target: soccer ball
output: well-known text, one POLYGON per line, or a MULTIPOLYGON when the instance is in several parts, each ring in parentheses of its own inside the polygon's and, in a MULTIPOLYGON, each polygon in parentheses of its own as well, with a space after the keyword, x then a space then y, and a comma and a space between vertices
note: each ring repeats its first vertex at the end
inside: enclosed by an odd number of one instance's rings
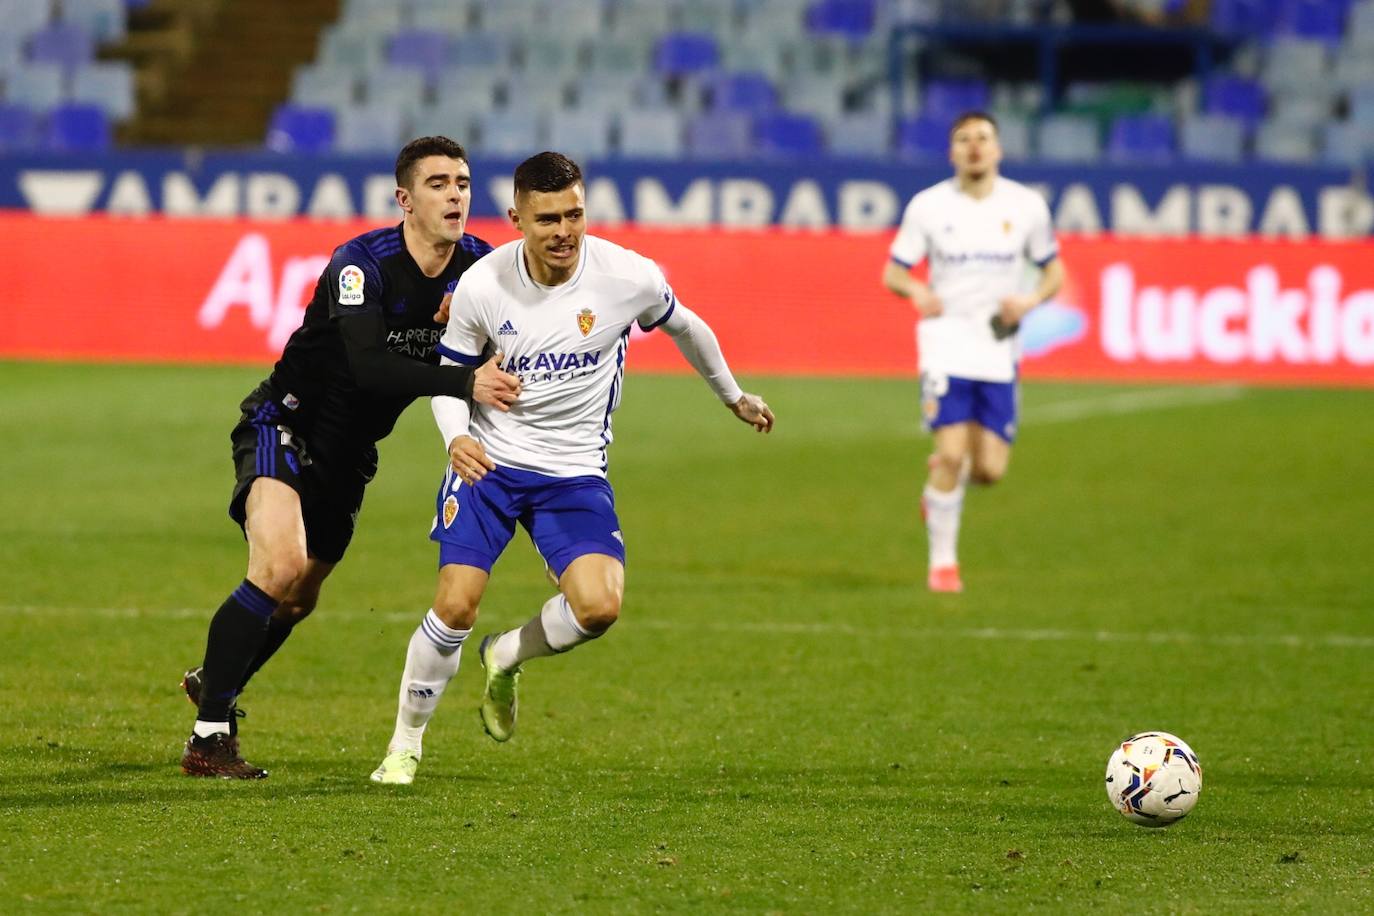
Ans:
POLYGON ((1146 732, 1132 736, 1121 743, 1109 757, 1105 778, 1106 793, 1113 805, 1130 821, 1147 827, 1164 827, 1186 816, 1196 805, 1202 787, 1202 770, 1196 755, 1187 744, 1174 735, 1161 732, 1146 732))

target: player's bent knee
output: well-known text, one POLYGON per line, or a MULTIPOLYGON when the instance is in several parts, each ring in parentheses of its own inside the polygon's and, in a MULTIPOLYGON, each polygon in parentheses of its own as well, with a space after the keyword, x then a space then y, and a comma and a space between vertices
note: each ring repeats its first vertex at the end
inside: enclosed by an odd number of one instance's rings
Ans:
POLYGON ((307 560, 304 551, 285 550, 275 552, 256 562, 250 562, 249 580, 265 592, 274 597, 284 598, 290 594, 293 585, 301 576, 305 569, 307 560))
POLYGON ((975 466, 971 471, 970 478, 973 483, 980 485, 988 486, 998 482, 1004 477, 1006 470, 1005 466, 999 468, 975 466))
POLYGON ((303 620, 311 614, 317 605, 318 595, 306 597, 291 597, 281 603, 275 612, 274 616, 293 625, 303 620))
POLYGON ((471 600, 465 596, 445 596, 436 599, 433 609, 435 613, 446 626, 462 630, 471 629, 475 623, 478 613, 478 605, 475 600, 471 600))
POLYGON ((582 599, 575 603, 569 601, 579 626, 592 635, 600 635, 610 628, 618 619, 621 605, 621 597, 612 591, 582 599))

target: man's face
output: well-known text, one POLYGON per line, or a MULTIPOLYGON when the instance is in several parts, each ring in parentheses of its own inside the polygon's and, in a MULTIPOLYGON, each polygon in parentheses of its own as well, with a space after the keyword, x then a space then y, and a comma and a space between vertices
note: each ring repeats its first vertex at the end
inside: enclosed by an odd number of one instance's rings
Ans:
POLYGON ((407 219, 426 239, 455 243, 462 238, 470 208, 471 194, 471 179, 469 166, 465 161, 435 154, 419 160, 412 168, 410 186, 398 188, 396 194, 398 202, 407 214, 407 219))
POLYGON ((565 277, 577 263, 586 229, 584 188, 580 181, 566 188, 553 192, 530 191, 516 196, 515 207, 508 212, 512 222, 521 232, 526 242, 527 256, 543 267, 541 271, 531 264, 532 270, 541 274, 565 277))
POLYGON ((1002 153, 995 128, 990 122, 980 119, 972 119, 959 126, 951 135, 950 161, 959 177, 978 178, 997 170, 1002 157, 1002 153))

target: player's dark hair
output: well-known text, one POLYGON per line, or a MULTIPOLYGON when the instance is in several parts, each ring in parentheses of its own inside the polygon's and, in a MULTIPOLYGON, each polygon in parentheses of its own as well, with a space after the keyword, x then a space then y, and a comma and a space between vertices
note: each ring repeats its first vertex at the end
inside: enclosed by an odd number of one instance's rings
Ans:
POLYGON ((960 114, 954 121, 950 129, 949 134, 952 139, 957 131, 967 123, 980 120, 989 123, 994 128, 994 133, 998 133, 998 126, 994 117, 987 112, 980 110, 969 110, 960 114))
POLYGON ((467 162, 468 157, 464 148, 460 143, 444 136, 427 136, 413 139, 403 147, 397 157, 395 168, 397 186, 410 188, 415 165, 422 159, 429 156, 442 156, 467 162))
POLYGON ((575 162, 562 154, 550 151, 544 151, 527 159, 518 166, 514 174, 514 192, 517 197, 530 191, 551 192, 561 191, 583 180, 582 172, 575 162))

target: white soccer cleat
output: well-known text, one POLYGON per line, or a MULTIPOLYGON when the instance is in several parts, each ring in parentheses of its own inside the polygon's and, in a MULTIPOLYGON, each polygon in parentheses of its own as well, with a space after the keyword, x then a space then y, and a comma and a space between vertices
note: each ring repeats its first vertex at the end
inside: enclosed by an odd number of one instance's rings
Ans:
POLYGON ((415 750, 403 749, 388 754, 370 777, 371 782, 392 785, 408 785, 412 783, 417 772, 420 756, 415 750))

